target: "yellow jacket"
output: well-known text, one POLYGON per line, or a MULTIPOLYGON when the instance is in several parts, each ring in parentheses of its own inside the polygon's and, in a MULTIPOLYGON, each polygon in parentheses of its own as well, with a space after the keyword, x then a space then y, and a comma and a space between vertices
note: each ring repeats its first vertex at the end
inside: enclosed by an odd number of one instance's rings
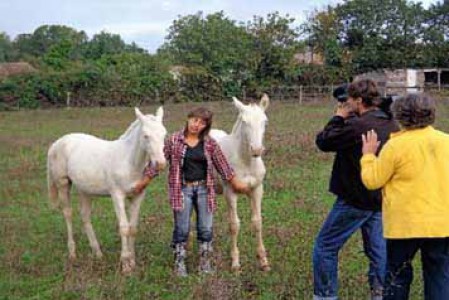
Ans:
POLYGON ((384 237, 390 238, 449 237, 449 135, 434 129, 431 125, 421 129, 405 130, 392 134, 390 139, 385 145, 381 151, 378 158, 372 154, 363 155, 361 163, 362 181, 368 189, 377 189, 383 186, 383 215, 384 237))

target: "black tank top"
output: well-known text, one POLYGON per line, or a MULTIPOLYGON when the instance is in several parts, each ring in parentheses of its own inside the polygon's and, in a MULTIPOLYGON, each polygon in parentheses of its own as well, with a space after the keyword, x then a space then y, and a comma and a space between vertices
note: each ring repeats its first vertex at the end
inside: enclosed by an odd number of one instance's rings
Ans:
POLYGON ((184 161, 182 170, 184 175, 184 180, 188 182, 203 180, 206 180, 207 172, 207 162, 206 157, 204 153, 204 141, 200 141, 193 147, 187 146, 186 152, 184 157, 184 161))

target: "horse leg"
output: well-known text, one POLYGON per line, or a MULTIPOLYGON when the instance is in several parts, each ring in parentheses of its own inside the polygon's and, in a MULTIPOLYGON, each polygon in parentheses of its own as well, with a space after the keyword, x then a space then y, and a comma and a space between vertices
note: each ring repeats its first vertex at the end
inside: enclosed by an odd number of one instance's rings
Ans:
POLYGON ((122 273, 126 275, 130 274, 134 270, 134 265, 132 265, 132 257, 131 252, 129 248, 129 242, 130 228, 125 208, 125 194, 121 192, 115 192, 111 194, 115 210, 119 225, 119 231, 121 238, 122 249, 121 250, 121 259, 122 273))
POLYGON ((235 271, 240 271, 239 252, 237 244, 238 235, 240 227, 240 221, 238 217, 237 210, 237 196, 230 187, 224 188, 224 194, 228 204, 228 220, 230 227, 230 231, 232 243, 231 248, 231 255, 232 263, 231 268, 235 271))
POLYGON ((70 190, 71 184, 68 178, 64 178, 59 180, 57 187, 58 187, 58 193, 60 200, 61 198, 63 214, 66 222, 68 236, 68 242, 67 242, 69 254, 69 260, 76 260, 76 248, 73 236, 72 217, 72 211, 70 195, 70 190))
POLYGON ((133 268, 135 265, 135 241, 138 229, 139 214, 140 208, 142 202, 145 197, 145 193, 143 192, 137 196, 132 200, 129 209, 130 221, 129 240, 128 238, 130 253, 131 251, 131 264, 133 268))
POLYGON ((85 194, 80 192, 79 195, 80 208, 80 212, 84 227, 84 229, 89 241, 89 243, 93 252, 97 258, 102 258, 102 253, 93 228, 91 221, 92 202, 90 197, 85 194))
POLYGON ((253 229, 256 233, 257 245, 257 255, 259 260, 260 266, 263 271, 270 271, 270 266, 268 261, 266 252, 263 241, 262 232, 261 204, 263 195, 263 185, 259 185, 252 191, 251 196, 251 204, 252 216, 251 220, 253 229))

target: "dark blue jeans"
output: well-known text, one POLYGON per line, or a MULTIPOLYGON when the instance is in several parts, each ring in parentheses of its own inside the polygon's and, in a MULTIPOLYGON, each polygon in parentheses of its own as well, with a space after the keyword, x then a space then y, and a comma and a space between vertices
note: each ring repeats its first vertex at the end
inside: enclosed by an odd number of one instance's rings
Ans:
POLYGON ((213 231, 212 233, 213 217, 213 213, 208 211, 207 204, 207 190, 206 185, 201 185, 197 186, 183 186, 182 190, 184 198, 184 207, 182 211, 174 211, 174 227, 172 243, 174 244, 187 242, 190 228, 190 217, 193 209, 195 209, 196 215, 197 236, 198 242, 208 242, 212 241, 213 231))
POLYGON ((381 213, 372 211, 358 209, 346 203, 338 197, 333 207, 323 225, 315 241, 313 252, 314 294, 314 299, 325 299, 330 300, 338 298, 338 253, 342 247, 355 231, 361 228, 363 241, 364 251, 369 260, 369 269, 368 273, 369 283, 373 294, 382 294, 386 264, 386 243, 383 237, 382 226, 381 213))
POLYGON ((387 273, 384 299, 390 300, 409 299, 410 286, 413 279, 413 274, 412 261, 418 250, 421 250, 421 257, 424 282, 424 299, 429 300, 449 300, 449 237, 447 238, 423 238, 401 239, 387 239, 387 273))

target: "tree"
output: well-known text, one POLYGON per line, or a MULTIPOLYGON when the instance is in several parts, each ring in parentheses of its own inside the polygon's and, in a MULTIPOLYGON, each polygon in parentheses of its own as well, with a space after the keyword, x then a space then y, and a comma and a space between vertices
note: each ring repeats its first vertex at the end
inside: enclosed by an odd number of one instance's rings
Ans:
POLYGON ((14 57, 14 50, 11 41, 9 37, 6 33, 2 32, 0 32, 0 62, 3 62, 12 61, 14 57))
POLYGON ((448 57, 449 49, 449 0, 441 1, 435 4, 431 5, 425 16, 425 20, 424 22, 426 26, 424 31, 423 44, 423 57, 424 65, 430 67, 449 67, 449 55, 448 57))
POLYGON ((158 97, 168 91, 164 90, 171 87, 173 79, 169 72, 169 64, 155 55, 151 55, 144 53, 121 53, 113 55, 104 55, 95 63, 105 75, 102 83, 106 90, 118 91, 124 96, 121 98, 128 98, 135 103, 144 99, 159 100, 158 97))
POLYGON ((202 72, 189 72, 189 74, 202 74, 207 78, 215 78, 223 85, 225 94, 235 94, 240 88, 242 83, 247 77, 250 72, 251 68, 252 55, 251 50, 253 44, 251 35, 246 32, 244 27, 238 26, 235 22, 226 17, 222 11, 210 15, 204 16, 202 12, 182 17, 174 21, 170 28, 164 44, 159 51, 159 54, 169 57, 172 62, 177 65, 181 65, 187 68, 200 68, 202 72))
POLYGON ((260 80, 283 82, 291 78, 294 72, 295 66, 293 62, 293 57, 299 45, 297 41, 299 34, 297 29, 291 27, 295 19, 287 15, 283 17, 278 12, 274 12, 267 15, 266 19, 260 16, 254 16, 252 22, 248 22, 247 27, 247 31, 253 36, 254 46, 252 52, 253 60, 257 63, 255 77, 260 80))
POLYGON ((361 72, 381 68, 393 68, 418 67, 423 65, 422 55, 424 32, 425 27, 423 23, 425 12, 420 3, 407 2, 406 0, 385 0, 380 3, 368 0, 346 0, 334 7, 328 6, 324 11, 316 11, 303 26, 303 32, 307 32, 309 41, 313 44, 315 50, 323 54, 326 59, 326 64, 336 66, 351 66, 354 72, 361 72))
POLYGON ((33 46, 32 34, 19 34, 13 42, 14 47, 18 50, 18 55, 22 58, 28 56, 34 56, 36 55, 33 46))
POLYGON ((420 3, 409 3, 404 0, 389 0, 383 1, 381 6, 379 3, 367 0, 346 0, 344 3, 337 6, 336 11, 340 25, 339 37, 343 44, 353 51, 353 59, 356 64, 357 71, 361 71, 379 68, 386 68, 411 67, 419 65, 418 59, 418 45, 422 37, 423 30, 422 25, 423 9, 420 3))
POLYGON ((46 65, 51 67, 56 70, 60 71, 68 68, 70 64, 71 55, 74 50, 73 44, 68 40, 63 40, 58 43, 53 45, 47 50, 46 54, 42 58, 46 65))
POLYGON ((85 58, 93 60, 96 60, 100 58, 104 55, 109 55, 122 53, 126 51, 127 47, 126 43, 121 39, 120 35, 116 34, 113 34, 102 31, 101 33, 94 35, 92 39, 84 45, 83 52, 85 58))
POLYGON ((44 56, 53 47, 58 44, 63 43, 66 45, 70 45, 70 54, 71 58, 75 59, 78 53, 75 50, 79 48, 81 45, 87 41, 87 34, 83 31, 79 32, 72 28, 60 25, 44 25, 39 27, 31 34, 22 34, 18 36, 14 43, 16 48, 18 49, 21 56, 31 55, 37 57, 44 56))
POLYGON ((338 35, 340 31, 340 24, 338 20, 335 12, 335 8, 331 6, 327 6, 323 11, 316 10, 311 14, 307 17, 307 21, 300 26, 301 30, 300 35, 307 41, 307 45, 311 48, 309 49, 319 53, 324 54, 326 50, 326 44, 332 41, 338 41, 338 35))

